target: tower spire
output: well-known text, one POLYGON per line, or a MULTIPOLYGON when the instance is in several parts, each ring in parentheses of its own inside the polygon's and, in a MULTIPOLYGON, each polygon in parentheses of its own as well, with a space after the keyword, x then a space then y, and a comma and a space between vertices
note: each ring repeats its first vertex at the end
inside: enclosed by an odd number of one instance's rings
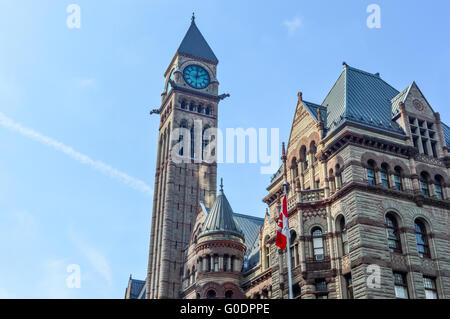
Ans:
POLYGON ((223 178, 221 178, 220 191, 223 191, 223 178))
POLYGON ((195 23, 195 14, 193 11, 191 21, 193 23, 195 23))

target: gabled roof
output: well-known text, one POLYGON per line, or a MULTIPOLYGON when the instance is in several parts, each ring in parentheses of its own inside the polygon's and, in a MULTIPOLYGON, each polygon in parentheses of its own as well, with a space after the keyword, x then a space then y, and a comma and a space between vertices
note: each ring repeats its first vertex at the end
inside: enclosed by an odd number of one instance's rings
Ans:
POLYGON ((308 111, 312 116, 317 123, 318 121, 318 115, 320 109, 320 114, 325 128, 327 125, 327 110, 324 106, 305 101, 303 101, 303 104, 308 111))
POLYGON ((397 123, 392 120, 392 106, 391 102, 400 92, 381 79, 380 75, 370 73, 351 67, 344 63, 344 68, 340 76, 322 104, 327 110, 327 127, 328 135, 335 129, 345 122, 351 122, 380 129, 405 136, 403 129, 397 123))
POLYGON ((193 15, 191 24, 177 51, 178 53, 196 57, 204 59, 216 64, 218 63, 218 60, 214 53, 195 24, 195 18, 193 15))
POLYGON ((402 102, 404 103, 408 94, 411 89, 411 88, 414 83, 413 83, 410 85, 396 96, 396 97, 393 98, 391 102, 392 104, 392 116, 394 117, 400 113, 400 103, 402 102))
POLYGON ((132 279, 131 274, 129 279, 130 295, 130 299, 138 299, 139 296, 142 290, 145 286, 145 281, 134 279, 132 279))
POLYGON ((238 223, 236 222, 233 211, 223 191, 223 187, 221 184, 221 188, 209 213, 206 218, 198 237, 202 237, 207 235, 229 233, 240 237, 244 240, 244 233, 238 223))

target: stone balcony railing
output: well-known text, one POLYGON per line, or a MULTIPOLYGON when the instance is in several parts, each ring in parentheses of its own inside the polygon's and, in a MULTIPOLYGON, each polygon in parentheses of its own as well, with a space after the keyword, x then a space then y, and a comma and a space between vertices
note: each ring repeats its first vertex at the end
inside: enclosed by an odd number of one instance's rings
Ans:
POLYGON ((312 190, 303 190, 290 197, 287 202, 288 210, 289 210, 294 207, 298 203, 304 203, 321 201, 325 199, 325 194, 324 189, 314 189, 312 190))

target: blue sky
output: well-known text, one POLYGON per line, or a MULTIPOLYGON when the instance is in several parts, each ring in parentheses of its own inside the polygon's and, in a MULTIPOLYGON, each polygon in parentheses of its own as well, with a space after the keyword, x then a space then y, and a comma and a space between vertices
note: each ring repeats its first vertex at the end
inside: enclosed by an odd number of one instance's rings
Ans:
MULTIPOLYGON (((320 104, 342 70, 342 61, 370 72, 380 72, 383 79, 399 90, 416 81, 436 112, 440 112, 444 122, 450 123, 448 92, 450 85, 450 20, 450 4, 447 0, 423 1, 299 1, 265 2, 261 1, 69 0, 1 0, 0 9, 0 128, 0 298, 122 298, 129 274, 143 279, 146 273, 158 128, 158 118, 147 113, 159 106, 163 83, 163 74, 189 26, 191 14, 195 11, 197 24, 220 61, 218 73, 221 91, 232 96, 220 104, 220 128, 280 128, 280 140, 287 140, 299 90, 303 92, 304 99, 320 104), (66 288, 66 266, 77 263, 81 269, 81 289, 66 288), (381 7, 381 29, 368 29, 366 7, 373 2, 381 7), (73 3, 81 6, 81 29, 68 29, 66 7, 73 3)), ((270 176, 260 174, 260 166, 255 164, 220 164, 218 173, 224 180, 226 194, 235 212, 264 216, 265 207, 262 201, 270 176)))

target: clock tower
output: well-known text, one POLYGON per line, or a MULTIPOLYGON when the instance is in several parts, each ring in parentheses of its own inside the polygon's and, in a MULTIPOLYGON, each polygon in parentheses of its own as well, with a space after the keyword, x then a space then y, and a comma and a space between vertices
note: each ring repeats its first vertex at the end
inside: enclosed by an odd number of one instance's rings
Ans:
POLYGON ((161 96, 161 106, 149 114, 160 114, 160 119, 154 193, 149 258, 146 285, 146 299, 178 298, 182 283, 184 251, 189 242, 193 228, 201 203, 210 208, 215 200, 217 165, 215 158, 215 148, 211 147, 214 138, 208 137, 205 131, 214 131, 217 127, 219 101, 229 95, 218 95, 217 67, 218 60, 196 25, 193 14, 191 25, 164 74, 165 80, 164 90, 161 96), (208 160, 204 157, 208 150, 208 160), (187 132, 186 135, 179 132, 187 132))

